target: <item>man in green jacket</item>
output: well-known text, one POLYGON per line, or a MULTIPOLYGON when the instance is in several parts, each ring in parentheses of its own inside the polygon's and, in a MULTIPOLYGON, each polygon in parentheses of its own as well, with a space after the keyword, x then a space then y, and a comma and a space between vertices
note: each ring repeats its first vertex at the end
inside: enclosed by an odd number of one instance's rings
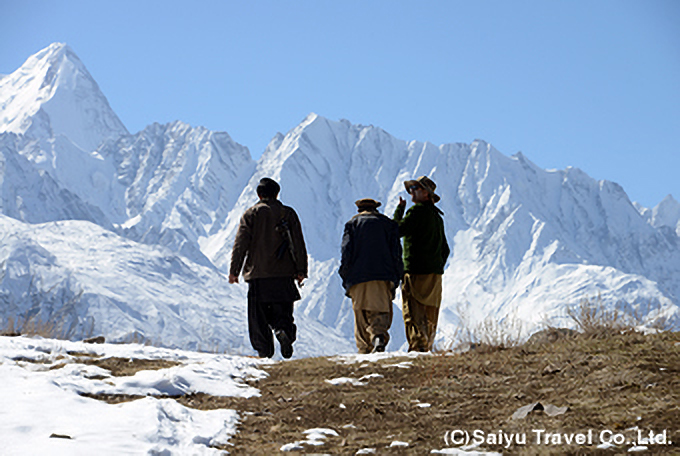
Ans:
POLYGON ((401 196, 393 218, 399 225, 400 235, 404 237, 404 268, 405 272, 402 287, 403 315, 407 339, 409 343, 409 351, 427 352, 431 350, 435 338, 442 295, 442 276, 450 251, 445 235, 442 217, 443 213, 434 205, 441 199, 435 192, 436 184, 425 175, 413 180, 405 181, 404 186, 415 204, 404 214, 406 202, 401 196))

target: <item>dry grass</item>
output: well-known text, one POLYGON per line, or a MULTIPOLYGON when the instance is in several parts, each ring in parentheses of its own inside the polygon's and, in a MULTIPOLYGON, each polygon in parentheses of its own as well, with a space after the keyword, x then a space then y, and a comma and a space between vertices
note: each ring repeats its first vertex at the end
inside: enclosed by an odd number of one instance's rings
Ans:
POLYGON ((48 319, 42 319, 38 314, 20 319, 16 319, 11 317, 6 320, 0 330, 0 335, 9 336, 17 336, 21 335, 32 336, 38 336, 47 338, 67 340, 72 338, 75 333, 75 329, 72 324, 68 324, 64 319, 56 317, 48 319))
POLYGON ((622 331, 633 331, 640 319, 632 315, 627 315, 617 308, 609 308, 605 307, 600 296, 594 300, 586 299, 582 299, 578 305, 573 307, 568 307, 566 311, 568 315, 582 333, 591 337, 599 337, 622 331))
POLYGON ((91 316, 83 320, 77 316, 77 309, 83 296, 83 290, 73 290, 56 286, 48 287, 38 278, 32 276, 24 293, 18 298, 13 295, 0 295, 0 305, 8 316, 0 319, 0 335, 6 335, 13 336, 24 335, 66 340, 84 339, 92 336, 94 328, 94 320, 91 316))
MULTIPOLYGON (((630 332, 643 325, 647 326, 658 331, 667 331, 671 329, 666 318, 660 317, 655 318, 651 321, 646 321, 635 307, 620 301, 617 306, 613 307, 605 305, 602 297, 598 295, 595 299, 582 299, 577 306, 567 307, 566 314, 573 321, 580 332, 591 337, 600 337, 619 332, 630 332)), ((650 302, 647 306, 648 311, 654 308, 650 302)))
POLYGON ((458 306, 456 312, 459 318, 459 324, 449 341, 435 348, 436 353, 460 352, 472 349, 490 351, 500 350, 517 346, 521 344, 525 337, 525 332, 523 322, 515 316, 511 315, 500 321, 494 318, 488 317, 478 324, 472 324, 466 310, 463 306, 458 306))

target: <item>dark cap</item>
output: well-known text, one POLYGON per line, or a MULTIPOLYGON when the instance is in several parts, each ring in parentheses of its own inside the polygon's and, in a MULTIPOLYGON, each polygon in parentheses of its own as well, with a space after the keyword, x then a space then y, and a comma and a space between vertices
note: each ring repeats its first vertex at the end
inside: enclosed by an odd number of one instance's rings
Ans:
POLYGON ((266 177, 261 179, 257 187, 257 195, 266 198, 276 198, 280 191, 280 186, 277 182, 270 178, 266 177))

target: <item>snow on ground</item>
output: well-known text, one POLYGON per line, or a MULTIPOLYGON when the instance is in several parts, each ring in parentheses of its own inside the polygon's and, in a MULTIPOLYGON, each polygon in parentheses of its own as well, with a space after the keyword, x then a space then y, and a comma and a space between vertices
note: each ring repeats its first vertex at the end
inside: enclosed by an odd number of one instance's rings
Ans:
MULTIPOLYGON (((330 359, 338 363, 345 364, 363 363, 363 365, 367 366, 371 363, 396 357, 402 358, 407 357, 412 358, 416 358, 420 356, 433 356, 431 352, 422 353, 420 352, 408 352, 403 349, 396 351, 388 351, 379 353, 365 354, 342 354, 331 357, 330 359)), ((398 367, 407 368, 413 366, 409 361, 391 365, 385 365, 385 367, 398 367)))
POLYGON ((380 374, 375 373, 369 374, 357 379, 355 378, 342 377, 328 380, 330 379, 325 380, 326 382, 337 386, 337 385, 350 384, 356 386, 362 386, 366 384, 365 381, 372 378, 380 378, 384 377, 380 374))
POLYGON ((325 439, 329 436, 333 436, 338 437, 339 435, 337 432, 331 429, 323 428, 315 428, 304 431, 303 433, 306 437, 306 440, 283 445, 280 450, 284 452, 291 451, 298 451, 304 449, 304 445, 321 446, 325 444, 325 439))
POLYGON ((225 444, 236 431, 238 416, 234 410, 200 411, 184 407, 172 399, 150 397, 114 405, 82 396, 83 393, 100 394, 156 395, 163 396, 200 392, 217 396, 251 397, 260 393, 243 383, 246 378, 259 378, 266 375, 258 366, 266 362, 252 358, 191 352, 133 345, 92 344, 25 337, 0 337, 0 382, 3 386, 0 396, 0 434, 3 439, 3 455, 49 454, 54 455, 130 454, 182 454, 203 455, 222 454, 213 445, 225 444), (141 371, 130 377, 112 377, 106 370, 79 362, 85 355, 93 356, 172 361, 180 364, 166 369, 141 371))

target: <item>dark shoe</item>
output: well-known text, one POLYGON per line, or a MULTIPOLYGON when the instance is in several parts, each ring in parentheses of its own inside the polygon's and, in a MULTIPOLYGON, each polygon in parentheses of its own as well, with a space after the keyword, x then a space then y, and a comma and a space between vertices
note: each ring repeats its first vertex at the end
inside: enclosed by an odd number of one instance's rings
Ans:
POLYGON ((373 345, 374 347, 371 353, 385 352, 386 344, 385 337, 381 335, 379 335, 374 337, 373 341, 373 345))
POLYGON ((270 352, 265 352, 259 351, 258 354, 259 358, 270 358, 273 356, 273 352, 269 353, 270 352))
POLYGON ((283 358, 287 359, 292 357, 293 353, 293 347, 291 339, 285 331, 281 330, 276 330, 275 334, 280 344, 281 354, 283 358))

